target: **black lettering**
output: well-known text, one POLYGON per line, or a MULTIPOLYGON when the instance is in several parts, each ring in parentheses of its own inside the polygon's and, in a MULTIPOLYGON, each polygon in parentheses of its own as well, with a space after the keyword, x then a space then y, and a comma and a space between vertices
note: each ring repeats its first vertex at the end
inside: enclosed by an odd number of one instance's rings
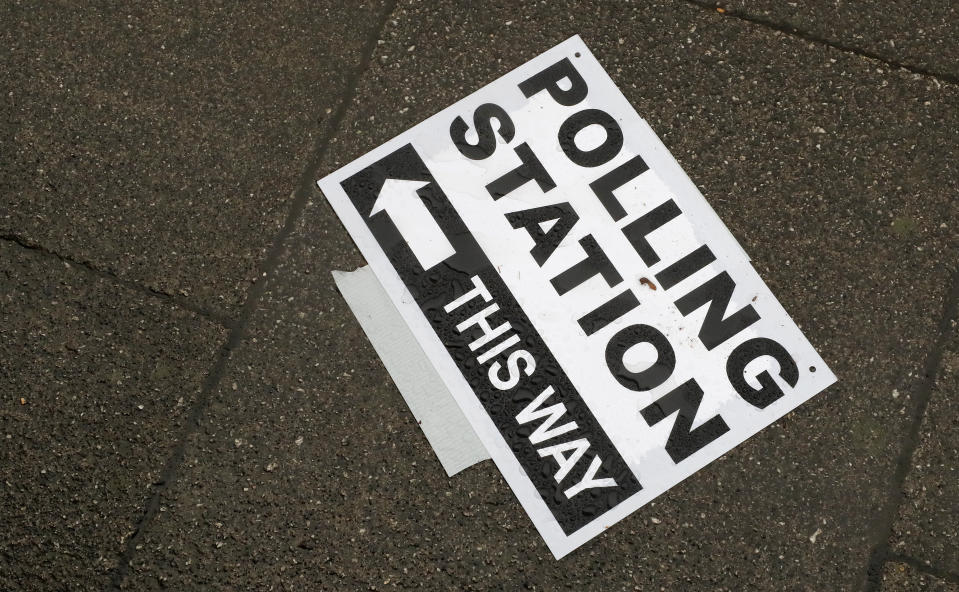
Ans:
POLYGON ((567 202, 533 208, 505 214, 507 219, 514 229, 523 228, 528 232, 535 244, 530 252, 537 264, 541 266, 545 263, 573 227, 579 218, 575 211, 567 202), (540 224, 552 220, 556 220, 545 233, 540 224))
POLYGON ((639 301, 631 290, 627 289, 579 319, 579 324, 587 336, 591 335, 604 328, 630 311, 639 306, 639 301))
POLYGON ((757 337, 744 342, 734 349, 727 361, 727 375, 732 386, 743 399, 759 409, 763 409, 783 396, 783 392, 766 369, 755 377, 761 386, 757 391, 745 380, 744 370, 750 362, 764 356, 770 356, 778 362, 780 368, 779 375, 791 387, 795 387, 800 376, 796 362, 785 348, 777 342, 769 338, 757 337))
POLYGON ((711 350, 739 332, 761 319, 750 303, 728 316, 725 314, 735 288, 735 283, 727 272, 723 271, 708 281, 677 300, 675 304, 684 317, 706 304, 710 303, 698 336, 707 350, 711 350))
POLYGON ((590 187, 612 218, 617 221, 625 217, 627 213, 613 192, 648 170, 648 166, 641 156, 637 155, 604 175, 590 184, 590 187))
POLYGON ((497 143, 491 121, 497 121, 499 134, 506 143, 511 142, 515 134, 515 126, 505 110, 496 104, 486 103, 478 107, 474 112, 473 121, 477 136, 476 144, 470 144, 466 139, 466 134, 469 129, 468 124, 459 116, 454 119, 450 126, 450 136, 460 153, 473 160, 480 160, 490 157, 495 151, 497 143))
POLYGON ((623 145, 623 134, 621 128, 614 118, 604 111, 597 109, 586 109, 572 115, 564 121, 559 130, 558 135, 559 143, 567 157, 576 164, 583 167, 594 167, 602 165, 608 162, 618 154, 623 145), (592 125, 599 125, 604 128, 606 136, 602 144, 588 151, 583 151, 576 145, 575 138, 580 131, 592 125))
POLYGON ((621 282, 622 278, 611 262, 595 240, 592 235, 586 235, 578 241, 586 253, 586 257, 550 280, 559 295, 564 294, 598 274, 602 276, 611 288, 621 282))
POLYGON ((642 324, 634 324, 621 330, 612 337, 607 345, 605 355, 607 365, 611 373, 620 384, 631 390, 639 392, 651 390, 659 386, 671 376, 676 364, 675 353, 667 338, 656 328, 642 324), (633 372, 626 368, 623 358, 627 350, 641 343, 648 343, 654 346, 657 351, 657 360, 648 368, 640 372, 633 372))
POLYGON ((697 271, 698 271, 717 259, 708 246, 704 245, 670 265, 655 276, 666 291, 681 281, 689 277, 697 271))
POLYGON ((720 415, 716 415, 694 429, 691 429, 703 397, 703 391, 694 379, 690 379, 642 410, 641 413, 648 425, 653 426, 672 414, 679 412, 670 432, 665 448, 675 464, 679 463, 729 431, 729 427, 720 415))
POLYGON ((651 246, 645 237, 682 213, 673 200, 669 200, 653 209, 624 227, 623 232, 646 265, 651 267, 660 261, 660 257, 651 246))
POLYGON ((558 103, 565 106, 571 106, 577 104, 586 97, 588 89, 584 80, 574 67, 568 58, 563 59, 519 84, 519 88, 528 99, 542 90, 547 90, 552 98, 558 103), (570 87, 567 91, 559 88, 559 82, 565 79, 569 81, 570 87))
POLYGON ((487 190, 494 199, 499 199, 531 180, 535 180, 544 193, 556 187, 555 183, 526 142, 515 147, 514 151, 520 157, 521 163, 518 167, 500 177, 486 186, 487 190))

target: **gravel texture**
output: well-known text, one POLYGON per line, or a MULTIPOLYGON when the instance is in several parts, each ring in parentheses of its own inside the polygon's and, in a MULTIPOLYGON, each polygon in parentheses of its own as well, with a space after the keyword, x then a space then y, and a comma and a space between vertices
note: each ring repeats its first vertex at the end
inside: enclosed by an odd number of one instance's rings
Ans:
POLYGON ((693 0, 705 6, 712 4, 723 8, 728 16, 740 16, 773 24, 788 30, 797 30, 808 36, 812 36, 842 47, 894 63, 925 70, 956 81, 959 76, 959 6, 948 0, 923 0, 882 2, 878 3, 819 0, 799 2, 784 2, 773 0, 724 0, 717 2, 693 0))
POLYGON ((941 366, 920 431, 919 444, 914 454, 904 489, 905 495, 890 544, 893 550, 920 557, 954 573, 959 573, 959 465, 959 322, 953 320, 950 325, 949 339, 943 352, 941 366))
POLYGON ((261 4, 146 2, 88 7, 58 3, 5 3, 0 10, 3 75, 0 99, 0 129, 5 137, 0 153, 0 234, 13 234, 63 255, 170 294, 186 297, 209 310, 235 316, 276 232, 283 223, 304 164, 340 98, 350 72, 360 61, 360 50, 381 9, 380 2, 357 4, 349 11, 339 10, 340 3, 295 1, 261 4))
POLYGON ((890 592, 959 592, 959 580, 948 581, 929 574, 920 572, 903 563, 891 562, 884 567, 882 582, 882 590, 890 592))
POLYGON ((108 279, 16 245, 0 243, 0 462, 0 590, 102 590, 107 586, 124 539, 132 533, 164 462, 175 444, 204 377, 226 334, 222 328, 143 292, 120 287, 108 279))

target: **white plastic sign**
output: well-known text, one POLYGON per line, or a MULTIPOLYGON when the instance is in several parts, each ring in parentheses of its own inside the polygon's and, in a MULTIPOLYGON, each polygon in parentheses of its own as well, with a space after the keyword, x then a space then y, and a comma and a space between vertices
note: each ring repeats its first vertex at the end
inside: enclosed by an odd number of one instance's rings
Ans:
POLYGON ((641 119, 579 38, 571 38, 318 182, 320 186, 555 556, 560 558, 833 383, 836 379, 753 269, 744 252, 647 124, 641 119))

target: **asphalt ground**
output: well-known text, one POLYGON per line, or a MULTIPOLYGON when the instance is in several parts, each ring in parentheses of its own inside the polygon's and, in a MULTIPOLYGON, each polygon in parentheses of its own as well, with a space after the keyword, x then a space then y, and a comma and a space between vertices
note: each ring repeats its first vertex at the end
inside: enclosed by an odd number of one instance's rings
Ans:
POLYGON ((426 3, 223 5, 214 3, 95 5, 8 3, 0 7, 3 94, 0 98, 0 525, 0 588, 13 590, 214 589, 959 590, 959 348, 956 303, 959 286, 959 91, 955 70, 957 16, 948 2, 864 7, 817 1, 788 9, 760 2, 717 9, 696 2, 648 3, 426 3), (752 258, 754 266, 838 376, 840 382, 558 563, 554 560, 491 462, 448 479, 328 274, 365 263, 312 182, 574 33, 579 34, 692 178, 752 258))

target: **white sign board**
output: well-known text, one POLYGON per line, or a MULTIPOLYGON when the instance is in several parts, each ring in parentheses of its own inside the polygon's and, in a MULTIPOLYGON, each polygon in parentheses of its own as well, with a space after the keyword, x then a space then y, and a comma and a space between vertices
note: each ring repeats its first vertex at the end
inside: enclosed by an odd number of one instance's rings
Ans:
POLYGON ((753 269, 747 256, 648 125, 641 119, 579 38, 571 38, 318 182, 555 556, 560 558, 833 383, 836 379, 753 269))

